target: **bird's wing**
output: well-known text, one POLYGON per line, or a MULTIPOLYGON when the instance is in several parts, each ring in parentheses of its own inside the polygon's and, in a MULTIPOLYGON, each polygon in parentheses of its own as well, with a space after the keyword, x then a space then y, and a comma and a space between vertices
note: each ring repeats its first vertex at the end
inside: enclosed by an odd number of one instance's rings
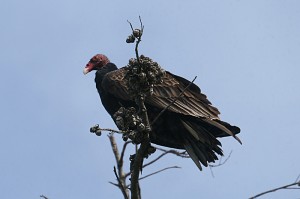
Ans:
POLYGON ((218 109, 212 106, 210 102, 207 98, 201 91, 199 87, 187 80, 181 77, 171 74, 168 71, 163 79, 163 83, 159 84, 154 87, 154 94, 150 97, 145 100, 150 104, 161 108, 165 108, 167 106, 175 100, 176 100, 169 108, 169 110, 178 113, 195 117, 207 118, 212 119, 219 119, 218 115, 219 113, 218 109))
POLYGON ((129 94, 127 83, 127 81, 125 78, 125 76, 127 69, 128 68, 124 67, 117 70, 115 70, 110 72, 105 75, 102 81, 102 86, 103 90, 113 95, 118 98, 120 98, 123 100, 129 101, 132 100, 129 94))
MULTIPOLYGON (((223 131, 225 134, 233 136, 235 139, 241 143, 240 139, 235 135, 240 132, 239 128, 230 125, 224 122, 222 122, 218 116, 220 114, 217 108, 213 107, 210 102, 207 98, 201 91, 199 87, 187 80, 181 77, 174 75, 167 71, 163 78, 163 82, 154 86, 152 95, 146 98, 146 104, 151 105, 158 108, 162 110, 168 106, 169 106, 168 111, 174 112, 176 113, 201 119, 203 122, 223 131), (188 88, 185 90, 186 86, 188 88), (175 103, 173 101, 176 99, 175 103), (172 106, 170 104, 173 102, 172 106)), ((134 100, 130 97, 125 76, 127 68, 124 67, 118 70, 107 73, 102 82, 102 86, 105 91, 111 94, 120 99, 128 101, 132 101, 134 100)))
MULTIPOLYGON (((153 91, 153 95, 146 98, 146 103, 161 109, 163 109, 170 104, 176 99, 176 101, 170 106, 168 110, 174 112, 181 114, 200 118, 215 119, 219 119, 218 115, 219 113, 218 109, 212 106, 210 102, 207 98, 201 91, 199 87, 187 80, 181 77, 174 75, 168 71, 163 78, 163 82, 154 86, 153 91), (190 83, 190 85, 184 92, 184 90, 190 83)), ((125 67, 118 70, 107 73, 102 82, 102 86, 105 91, 115 96, 124 100, 131 100, 128 90, 126 79, 124 78, 126 73, 126 69, 125 67)))

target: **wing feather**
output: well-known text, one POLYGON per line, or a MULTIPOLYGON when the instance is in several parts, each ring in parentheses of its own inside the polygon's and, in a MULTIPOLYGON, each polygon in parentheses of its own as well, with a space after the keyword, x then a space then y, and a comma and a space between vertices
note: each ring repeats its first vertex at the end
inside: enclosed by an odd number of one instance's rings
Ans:
MULTIPOLYGON (((202 94, 200 88, 193 84, 187 89, 183 93, 183 91, 188 85, 189 81, 181 77, 172 74, 167 72, 165 76, 162 83, 154 86, 154 91, 152 96, 146 98, 146 103, 151 105, 162 109, 171 103, 174 99, 178 98, 174 104, 169 108, 170 111, 182 114, 200 118, 219 119, 218 115, 219 113, 218 109, 212 106, 210 102, 204 94, 202 94), (177 96, 181 95, 181 97, 177 96)), ((107 73, 102 82, 102 88, 111 94, 124 100, 131 100, 128 92, 128 88, 126 84, 126 80, 124 77, 127 69, 125 67, 118 70, 107 73)))

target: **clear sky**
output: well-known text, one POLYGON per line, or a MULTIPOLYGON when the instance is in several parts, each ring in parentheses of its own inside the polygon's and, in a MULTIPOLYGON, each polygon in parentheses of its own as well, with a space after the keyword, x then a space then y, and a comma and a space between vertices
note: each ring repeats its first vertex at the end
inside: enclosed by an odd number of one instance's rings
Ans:
MULTIPOLYGON (((183 169, 170 170, 142 181, 142 192, 145 199, 156 198, 216 198, 247 198, 263 191, 294 182, 300 173, 300 158, 299 154, 300 126, 299 118, 300 84, 300 0, 268 0, 246 1, 236 0, 220 1, 181 1, 177 0, 163 1, 156 0, 148 1, 79 0, 75 1, 67 0, 61 1, 29 0, 25 1, 3 0, 0 9, 0 53, 1 57, 0 92, 1 135, 0 144, 0 199, 38 198, 41 193, 52 199, 72 198, 77 199, 121 198, 121 192, 107 182, 115 179, 113 172, 114 158, 106 136, 98 137, 89 133, 89 127, 97 123, 104 127, 116 128, 109 116, 101 105, 94 83, 94 74, 84 76, 81 71, 90 58, 97 53, 105 54, 120 67, 128 63, 129 58, 134 57, 134 46, 125 43, 125 38, 130 34, 129 19, 135 27, 139 25, 138 16, 141 15, 145 26, 145 31, 140 48, 140 53, 147 55, 159 63, 165 69, 191 80, 197 75, 196 83, 221 112, 221 118, 240 127, 242 131, 240 135, 243 145, 230 138, 222 139, 225 155, 233 151, 231 157, 225 165, 214 169, 214 179, 208 167, 201 173, 191 160, 169 156, 150 169, 144 170, 145 174, 163 167, 177 165, 183 169)), ((295 198, 300 196, 300 190, 282 190, 263 198, 295 198)))

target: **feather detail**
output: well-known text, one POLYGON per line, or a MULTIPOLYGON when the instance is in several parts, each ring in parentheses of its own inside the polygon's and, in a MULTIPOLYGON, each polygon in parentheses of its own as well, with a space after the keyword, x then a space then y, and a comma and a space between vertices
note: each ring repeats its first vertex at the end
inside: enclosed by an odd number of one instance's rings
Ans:
POLYGON ((191 158, 199 169, 201 171, 202 171, 202 167, 201 166, 200 161, 194 152, 193 148, 189 144, 185 143, 184 146, 184 147, 191 158))
POLYGON ((205 119, 203 120, 210 124, 220 129, 225 132, 229 135, 230 135, 236 139, 240 144, 242 144, 241 140, 234 134, 224 126, 213 120, 207 119, 205 119))

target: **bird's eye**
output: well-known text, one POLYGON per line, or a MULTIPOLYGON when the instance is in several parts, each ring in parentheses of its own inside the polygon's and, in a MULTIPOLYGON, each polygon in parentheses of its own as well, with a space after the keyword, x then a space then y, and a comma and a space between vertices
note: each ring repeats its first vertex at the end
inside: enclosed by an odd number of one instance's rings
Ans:
POLYGON ((97 61, 94 59, 90 59, 91 64, 92 63, 95 63, 97 61))

